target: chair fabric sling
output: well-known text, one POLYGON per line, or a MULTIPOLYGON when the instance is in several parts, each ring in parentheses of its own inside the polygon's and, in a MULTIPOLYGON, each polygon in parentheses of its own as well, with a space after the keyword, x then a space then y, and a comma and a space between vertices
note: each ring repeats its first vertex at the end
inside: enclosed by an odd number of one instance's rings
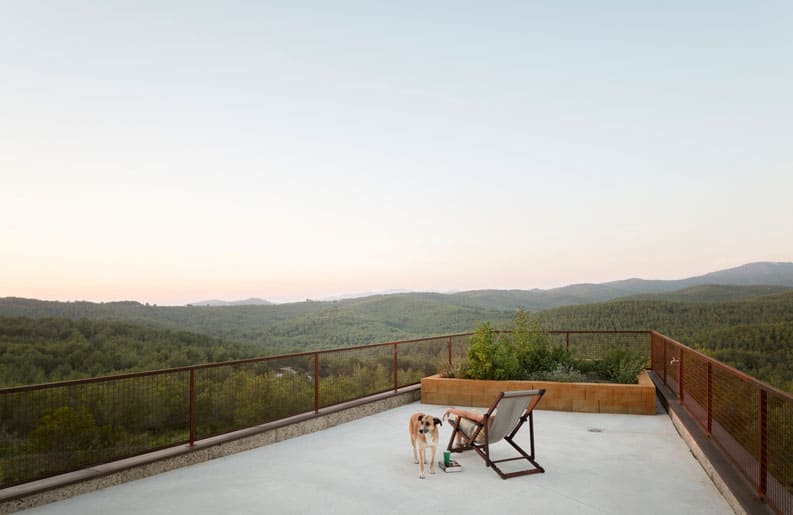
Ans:
POLYGON ((472 420, 473 428, 468 434, 460 427, 459 421, 450 421, 450 425, 454 428, 447 449, 452 452, 461 452, 473 449, 485 462, 487 467, 492 467, 502 479, 544 472, 544 470, 535 460, 533 421, 533 410, 545 393, 544 389, 502 392, 484 415, 482 424, 472 420), (520 454, 516 457, 495 460, 491 457, 490 446, 504 439, 520 454), (513 439, 525 421, 529 421, 530 443, 530 454, 521 448, 513 439), (505 461, 526 460, 531 467, 506 473, 497 465, 505 461), (455 438, 460 434, 461 446, 454 447, 455 438), (484 437, 478 439, 480 432, 484 432, 484 437), (494 417, 492 425, 488 422, 494 417))

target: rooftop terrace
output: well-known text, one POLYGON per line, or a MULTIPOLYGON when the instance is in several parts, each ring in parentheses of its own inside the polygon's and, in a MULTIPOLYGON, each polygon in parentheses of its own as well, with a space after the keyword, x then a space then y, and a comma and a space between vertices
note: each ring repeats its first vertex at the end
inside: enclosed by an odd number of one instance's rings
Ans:
MULTIPOLYGON (((654 331, 550 331, 556 343, 580 359, 598 359, 607 348, 637 349, 645 355, 660 403, 656 415, 628 415, 597 413, 572 413, 558 410, 564 403, 549 392, 540 403, 535 415, 536 457, 547 473, 503 481, 473 453, 462 454, 463 473, 437 473, 419 481, 407 433, 408 418, 415 410, 441 415, 444 406, 415 403, 422 388, 418 381, 464 358, 470 333, 63 382, 0 389, 0 514, 31 508, 28 513, 303 513, 311 511, 350 513, 402 513, 412 509, 454 513, 530 509, 545 513, 793 513, 793 397, 654 331)), ((444 424, 439 445, 444 448, 451 430, 444 424)), ((528 430, 517 436, 527 448, 528 430)), ((591 411, 596 406, 568 401, 591 411)), ((504 443, 494 453, 510 451, 504 443)))
MULTIPOLYGON (((455 457, 464 465, 462 473, 437 473, 418 480, 418 467, 413 462, 407 431, 407 420, 415 410, 441 415, 443 407, 412 403, 316 432, 247 451, 82 495, 25 512, 32 514, 80 515, 105 513, 122 514, 310 513, 403 513, 416 512, 465 514, 530 512, 549 514, 645 513, 650 514, 725 514, 733 512, 679 436, 666 413, 653 416, 572 413, 535 410, 535 434, 537 459, 547 473, 504 480, 485 467, 484 462, 471 451, 455 457)), ((451 431, 445 423, 441 432, 441 444, 447 443, 451 431)), ((528 448, 528 432, 524 428, 517 439, 528 448)), ((507 444, 496 445, 496 452, 508 452, 507 444)))

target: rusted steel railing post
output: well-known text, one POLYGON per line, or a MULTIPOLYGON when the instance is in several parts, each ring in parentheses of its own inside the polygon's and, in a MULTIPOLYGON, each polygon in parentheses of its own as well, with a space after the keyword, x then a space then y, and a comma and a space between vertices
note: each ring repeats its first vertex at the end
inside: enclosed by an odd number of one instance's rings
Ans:
POLYGON ((570 333, 568 332, 566 332, 566 350, 569 354, 570 340, 570 333))
POLYGON ((314 410, 317 414, 319 410, 319 353, 315 351, 314 356, 314 376, 313 374, 314 382, 314 410))
POLYGON ((448 338, 448 363, 451 368, 452 365, 452 339, 450 335, 448 338))
POLYGON ((707 367, 707 434, 710 438, 712 431, 712 417, 713 419, 712 410, 712 363, 708 360, 707 367))
POLYGON ((679 400, 682 406, 685 404, 684 381, 684 352, 682 348, 679 349, 680 354, 678 374, 679 400))
POLYGON ((767 393, 761 386, 760 391, 759 413, 760 429, 760 433, 759 437, 760 441, 759 477, 758 486, 758 493, 761 498, 765 499, 767 492, 767 404, 767 393))
POLYGON ((194 446, 196 437, 195 430, 195 373, 194 375, 195 370, 191 368, 189 371, 189 446, 194 446))
POLYGON ((667 342, 665 338, 664 337, 663 344, 663 380, 664 384, 668 386, 667 379, 667 342))
POLYGON ((393 345, 393 384, 395 393, 398 389, 398 354, 397 345, 395 342, 393 345))
POLYGON ((650 364, 650 369, 654 371, 655 363, 655 347, 654 343, 655 339, 655 336, 653 332, 649 332, 650 340, 650 357, 651 355, 650 364))

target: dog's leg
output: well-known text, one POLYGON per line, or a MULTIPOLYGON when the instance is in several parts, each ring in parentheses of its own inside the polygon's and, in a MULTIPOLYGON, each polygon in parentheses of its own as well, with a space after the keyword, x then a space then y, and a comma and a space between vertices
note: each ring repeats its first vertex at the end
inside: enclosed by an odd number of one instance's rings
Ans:
POLYGON ((424 446, 420 444, 419 447, 419 478, 424 480, 425 476, 425 450, 424 446))
POLYGON ((415 465, 419 463, 416 446, 416 441, 412 436, 411 438, 411 442, 413 453, 414 461, 415 465))
POLYGON ((430 474, 435 474, 435 460, 437 445, 432 445, 431 448, 431 459, 429 465, 429 470, 430 474))

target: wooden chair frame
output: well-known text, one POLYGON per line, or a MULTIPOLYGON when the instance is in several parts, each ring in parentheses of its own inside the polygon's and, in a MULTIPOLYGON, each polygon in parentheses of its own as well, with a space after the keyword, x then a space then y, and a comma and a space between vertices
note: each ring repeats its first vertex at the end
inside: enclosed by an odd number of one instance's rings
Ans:
POLYGON ((502 392, 484 415, 481 423, 468 419, 476 426, 469 436, 460 428, 460 424, 453 420, 449 422, 453 429, 447 449, 452 452, 462 452, 468 450, 474 450, 485 462, 487 467, 492 467, 502 479, 545 472, 543 468, 536 462, 535 457, 533 410, 539 402, 545 393, 544 389, 519 391, 502 392), (490 432, 490 420, 499 405, 505 397, 509 398, 522 397, 527 397, 527 403, 521 414, 514 422, 509 424, 512 430, 505 434, 494 434, 490 432), (504 438, 520 455, 515 457, 495 460, 490 456, 490 446, 504 438), (530 443, 530 453, 528 453, 513 440, 515 436, 526 421, 529 421, 530 443), (525 469, 507 473, 496 464, 516 460, 526 460, 531 466, 525 469), (455 447, 454 442, 459 433, 462 445, 455 447), (483 430, 484 432, 483 442, 478 443, 477 438, 483 430))

